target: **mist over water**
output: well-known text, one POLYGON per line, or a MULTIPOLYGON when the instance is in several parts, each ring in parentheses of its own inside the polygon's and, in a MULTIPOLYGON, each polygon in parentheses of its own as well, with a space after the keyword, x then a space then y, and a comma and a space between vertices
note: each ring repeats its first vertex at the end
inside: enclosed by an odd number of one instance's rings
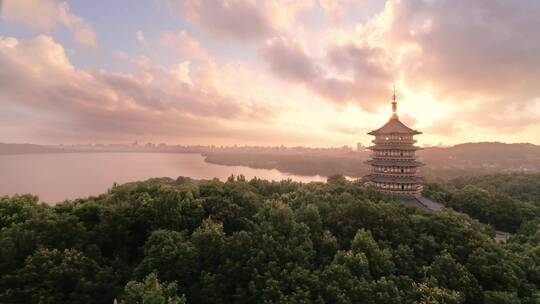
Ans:
POLYGON ((6 155, 0 156, 0 195, 10 195, 28 193, 38 195, 40 200, 52 204, 60 201, 104 193, 116 182, 120 184, 133 181, 143 180, 154 177, 172 177, 185 176, 197 179, 211 179, 215 177, 224 180, 231 175, 243 175, 247 178, 257 177, 262 179, 273 180, 291 179, 304 182, 317 181, 325 181, 326 177, 318 176, 301 176, 285 174, 276 170, 256 169, 239 166, 224 166, 206 163, 200 154, 146 153, 65 153, 61 154, 40 154, 6 155))

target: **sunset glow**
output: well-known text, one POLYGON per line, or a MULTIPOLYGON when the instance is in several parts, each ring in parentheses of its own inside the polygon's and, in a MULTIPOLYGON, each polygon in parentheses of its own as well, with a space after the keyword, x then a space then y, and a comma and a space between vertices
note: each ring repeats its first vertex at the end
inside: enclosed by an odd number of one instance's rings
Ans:
POLYGON ((134 141, 177 144, 343 146, 369 142, 368 132, 387 121, 391 113, 392 85, 397 84, 399 118, 411 127, 425 132, 419 139, 419 145, 451 144, 478 141, 525 142, 540 143, 540 42, 538 38, 540 7, 535 1, 358 1, 272 0, 194 1, 188 0, 108 1, 3 0, 0 14, 0 136, 3 142, 53 144, 130 142, 134 141))

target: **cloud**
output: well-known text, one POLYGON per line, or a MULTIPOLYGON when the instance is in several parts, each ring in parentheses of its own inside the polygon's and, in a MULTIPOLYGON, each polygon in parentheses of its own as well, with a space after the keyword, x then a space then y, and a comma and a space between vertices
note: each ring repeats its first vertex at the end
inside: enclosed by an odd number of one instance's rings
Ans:
POLYGON ((478 102, 482 104, 482 111, 477 113, 480 120, 492 125, 503 126, 507 124, 534 123, 536 119, 504 120, 506 116, 517 116, 540 95, 540 41, 538 37, 540 6, 537 1, 523 0, 509 2, 503 1, 427 1, 414 0, 410 1, 390 1, 383 15, 386 29, 382 38, 386 44, 397 49, 403 48, 402 57, 399 67, 407 85, 418 90, 428 88, 440 97, 453 99, 458 103, 478 102))
POLYGON ((194 24, 200 25, 213 34, 218 37, 231 38, 242 40, 254 40, 265 36, 272 31, 272 29, 262 10, 259 9, 256 1, 246 0, 234 0, 230 1, 210 0, 167 0, 185 19, 194 24))
POLYGON ((189 35, 184 31, 176 33, 169 31, 163 33, 161 40, 161 46, 172 48, 182 59, 207 60, 211 57, 206 50, 200 44, 197 40, 189 35))
POLYGON ((82 17, 75 15, 70 12, 70 8, 67 2, 59 2, 55 0, 4 0, 0 5, 2 5, 1 15, 1 19, 11 22, 20 24, 39 31, 50 32, 60 25, 65 27, 70 30, 75 41, 80 44, 89 47, 97 48, 97 41, 96 36, 91 26, 82 17))
MULTIPOLYGON (((332 28, 332 35, 322 52, 311 43, 311 51, 297 36, 294 40, 286 36, 269 40, 260 48, 259 52, 274 74, 280 78, 302 84, 313 92, 336 104, 355 104, 370 112, 375 111, 382 101, 388 99, 392 82, 403 83, 410 91, 427 93, 436 99, 448 101, 461 108, 462 115, 455 117, 455 125, 446 124, 447 129, 436 132, 450 134, 458 131, 460 125, 472 121, 483 127, 512 131, 524 129, 538 122, 538 114, 533 113, 540 94, 540 41, 537 36, 540 25, 540 4, 531 0, 520 0, 512 2, 496 1, 433 1, 415 0, 407 1, 389 0, 382 11, 352 28, 332 28), (315 49, 318 56, 309 54, 315 49), (337 37, 334 33, 347 33, 337 37)), ((344 11, 349 3, 330 1, 319 1, 319 5, 326 14, 337 19, 353 18, 349 11, 344 11)))
POLYGON ((313 60, 309 55, 306 47, 297 41, 282 37, 267 40, 265 44, 260 50, 261 54, 267 61, 272 72, 286 79, 307 82, 313 81, 318 77, 319 72, 313 60))
MULTIPOLYGON (((330 40, 322 56, 313 56, 304 43, 286 36, 267 40, 258 52, 268 65, 273 74, 285 80, 302 84, 313 92, 336 104, 355 103, 367 111, 375 111, 378 105, 390 95, 389 89, 394 82, 401 82, 412 91, 429 93, 436 99, 451 100, 454 105, 463 106, 463 114, 455 118, 457 126, 472 120, 482 127, 512 131, 521 130, 537 123, 539 115, 530 110, 540 95, 540 41, 537 36, 540 25, 540 6, 536 1, 520 0, 511 3, 502 1, 434 1, 412 0, 408 1, 388 1, 382 12, 370 18, 340 39, 330 40), (480 111, 465 105, 478 104, 480 111)), ((329 1, 318 1, 325 13, 341 18, 351 18, 350 14, 341 12, 347 3, 329 1)), ((457 127, 448 125, 445 133, 458 131, 457 127)))
MULTIPOLYGON (((0 90, 0 103, 7 105, 40 113, 44 121, 54 122, 43 126, 47 134, 76 132, 75 136, 94 138, 98 137, 150 135, 157 136, 188 136, 242 133, 235 124, 241 122, 252 122, 252 131, 262 128, 258 124, 271 117, 274 111, 271 107, 251 101, 238 100, 234 97, 221 94, 210 87, 201 87, 183 80, 188 73, 189 65, 183 64, 170 68, 151 64, 148 60, 142 59, 132 61, 136 69, 135 73, 122 73, 103 70, 91 70, 79 69, 73 66, 66 55, 63 47, 48 36, 41 36, 27 40, 18 40, 14 38, 0 38, 0 90), (179 69, 183 69, 183 76, 179 76, 179 69)), ((21 120, 21 128, 25 122, 21 120)))
POLYGON ((402 122, 408 126, 414 129, 418 123, 418 119, 414 116, 410 115, 411 114, 401 113, 403 114, 399 114, 399 117, 402 122))
POLYGON ((139 30, 135 33, 135 37, 138 43, 140 43, 147 51, 152 52, 153 52, 153 48, 151 44, 147 41, 145 36, 143 32, 139 30))
POLYGON ((294 31, 295 27, 301 26, 298 22, 298 18, 316 6, 316 0, 268 0, 264 1, 256 0, 163 0, 179 13, 183 18, 192 24, 201 27, 218 38, 230 39, 231 38, 240 41, 263 41, 279 32, 287 32, 294 31))
POLYGON ((319 0, 319 4, 322 9, 324 13, 336 20, 338 20, 344 17, 345 15, 345 9, 343 5, 342 1, 336 0, 319 0))
POLYGON ((300 42, 282 37, 268 40, 259 52, 268 64, 272 72, 282 78, 303 83, 314 92, 337 104, 354 103, 369 111, 373 111, 379 103, 389 95, 389 87, 393 81, 393 76, 385 65, 386 64, 383 50, 378 48, 364 47, 352 44, 348 44, 340 46, 333 46, 327 55, 331 67, 325 67, 317 60, 309 55, 307 48, 300 42), (332 74, 332 67, 337 73, 332 74))
POLYGON ((524 105, 520 103, 512 102, 505 103, 496 101, 494 103, 497 108, 491 108, 494 106, 485 102, 478 105, 470 110, 463 113, 463 120, 475 125, 476 127, 487 128, 501 134, 511 134, 524 131, 530 126, 535 126, 540 124, 540 112, 534 108, 538 109, 540 105, 538 101, 531 101, 524 105))
POLYGON ((437 120, 423 129, 423 132, 430 134, 444 136, 449 137, 454 135, 462 130, 456 123, 456 119, 452 118, 441 120, 437 120))
POLYGON ((316 1, 314 0, 266 0, 261 7, 264 15, 273 29, 280 32, 288 32, 294 30, 294 27, 300 26, 302 25, 297 22, 300 17, 311 9, 315 7, 316 1))

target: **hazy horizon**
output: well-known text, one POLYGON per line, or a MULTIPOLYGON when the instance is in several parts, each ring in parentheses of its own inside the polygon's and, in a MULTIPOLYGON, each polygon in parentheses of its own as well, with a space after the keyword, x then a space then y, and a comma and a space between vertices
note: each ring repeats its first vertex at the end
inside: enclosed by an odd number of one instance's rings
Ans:
POLYGON ((461 143, 490 141, 539 144, 540 124, 540 41, 538 37, 540 6, 533 0, 505 1, 333 1, 323 0, 281 1, 201 1, 168 0, 150 1, 5 0, 0 2, 0 135, 2 142, 56 144, 129 142, 133 141, 191 145, 202 144, 229 145, 307 146, 326 147, 369 143, 368 131, 378 128, 389 119, 393 84, 397 85, 398 112, 402 122, 425 133, 418 138, 420 145, 453 145, 461 143))
MULTIPOLYGON (((273 148, 282 146, 286 148, 295 148, 299 147, 313 149, 328 149, 333 148, 338 149, 346 146, 353 149, 356 149, 358 143, 362 143, 363 148, 373 144, 370 142, 359 142, 351 144, 346 144, 330 146, 300 145, 285 145, 281 144, 271 145, 258 144, 260 145, 238 144, 233 143, 226 145, 220 145, 212 143, 191 144, 178 142, 179 143, 168 143, 147 141, 147 142, 137 141, 139 146, 143 146, 147 144, 151 144, 156 145, 165 144, 169 146, 211 146, 227 148, 231 148, 236 147, 240 148, 245 147, 250 147, 273 148)), ((134 141, 130 142, 85 142, 63 143, 47 143, 23 142, 0 142, 0 144, 17 145, 26 145, 24 144, 43 146, 49 146, 53 147, 58 146, 68 146, 101 145, 120 145, 129 146, 133 145, 134 141)), ((421 147, 428 148, 442 148, 468 144, 505 144, 512 145, 529 144, 537 146, 540 146, 540 143, 528 142, 510 142, 488 141, 479 141, 477 142, 459 142, 454 144, 436 143, 437 144, 424 143, 421 147)))

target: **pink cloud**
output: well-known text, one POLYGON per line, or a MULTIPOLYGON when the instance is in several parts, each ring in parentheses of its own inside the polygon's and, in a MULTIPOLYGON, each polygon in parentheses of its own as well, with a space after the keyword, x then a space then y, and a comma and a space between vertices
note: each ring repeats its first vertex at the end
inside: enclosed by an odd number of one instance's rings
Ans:
POLYGON ((393 80, 393 76, 385 65, 385 59, 383 51, 377 48, 363 47, 354 45, 334 46, 328 54, 328 58, 332 65, 339 72, 338 76, 333 75, 328 68, 324 68, 319 61, 309 55, 308 51, 300 42, 283 37, 268 40, 259 52, 268 64, 272 72, 278 76, 287 80, 292 80, 304 84, 314 92, 335 103, 341 104, 348 103, 354 103, 369 111, 373 111, 381 101, 388 98, 390 86, 393 80))
MULTIPOLYGON (((240 100, 216 92, 207 87, 203 89, 195 85, 184 82, 177 77, 175 69, 170 69, 143 61, 137 66, 138 72, 134 74, 112 72, 104 70, 87 70, 75 68, 69 61, 62 46, 46 35, 32 39, 20 41, 14 38, 0 38, 0 45, 0 99, 0 103, 13 107, 38 112, 48 121, 53 123, 44 127, 48 134, 76 132, 77 136, 134 136, 148 134, 159 136, 185 136, 231 134, 238 131, 238 126, 231 126, 228 122, 250 122, 260 123, 272 116, 273 109, 262 104, 240 100)), ((22 119, 20 125, 22 129, 26 122, 22 119)), ((250 130, 257 130, 255 126, 250 130)))
POLYGON ((184 31, 174 33, 170 31, 163 32, 161 39, 161 45, 167 47, 171 48, 183 59, 207 60, 211 57, 206 50, 201 45, 196 39, 190 36, 184 31))
POLYGON ((233 38, 241 40, 251 40, 258 39, 265 36, 272 31, 271 25, 257 5, 256 1, 244 0, 234 0, 230 1, 208 0, 203 1, 197 0, 168 0, 167 2, 177 9, 182 16, 192 23, 202 26, 217 37, 233 38))
POLYGON ((2 4, 0 0, 1 10, 1 18, 7 21, 21 24, 33 29, 47 32, 51 31, 60 25, 68 29, 72 34, 75 41, 82 45, 95 48, 97 44, 96 36, 90 24, 81 17, 71 13, 70 8, 67 2, 62 2, 54 0, 4 0, 2 4))

